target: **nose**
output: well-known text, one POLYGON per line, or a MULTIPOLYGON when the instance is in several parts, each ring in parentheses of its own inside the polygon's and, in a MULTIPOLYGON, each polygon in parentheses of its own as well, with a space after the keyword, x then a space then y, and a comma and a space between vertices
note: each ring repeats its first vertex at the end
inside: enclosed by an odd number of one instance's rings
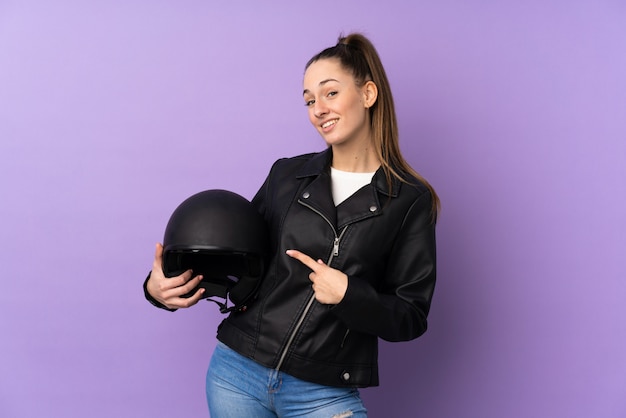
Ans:
POLYGON ((321 118, 322 117, 328 113, 328 109, 327 108, 323 102, 319 100, 316 100, 314 104, 314 114, 317 118, 321 118))

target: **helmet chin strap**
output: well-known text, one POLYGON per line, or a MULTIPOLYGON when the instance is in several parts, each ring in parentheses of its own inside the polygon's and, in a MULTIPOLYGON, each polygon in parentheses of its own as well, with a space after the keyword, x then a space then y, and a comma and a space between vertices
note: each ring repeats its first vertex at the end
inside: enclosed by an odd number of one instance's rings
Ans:
POLYGON ((228 307, 227 304, 228 300, 226 298, 223 303, 219 301, 211 298, 206 298, 206 300, 212 302, 216 303, 219 307, 220 313, 224 314, 230 312, 234 310, 234 306, 228 307))
POLYGON ((223 314, 235 311, 242 312, 247 310, 247 304, 243 305, 238 305, 239 301, 235 299, 236 303, 232 306, 228 307, 229 293, 230 293, 233 281, 229 276, 220 277, 212 276, 211 281, 203 280, 199 286, 205 289, 206 300, 217 304, 221 313, 223 314), (214 296, 224 299, 222 301, 211 298, 214 296))
MULTIPOLYGON (((234 310, 234 306, 228 308, 228 287, 226 284, 210 282, 203 279, 198 288, 204 288, 205 290, 206 300, 216 303, 219 307, 221 313, 227 313, 234 310), (223 302, 212 298, 212 297, 216 296, 224 300, 223 302)), ((223 279, 225 282, 226 278, 223 279)))
POLYGON ((219 301, 211 298, 206 298, 206 300, 212 302, 216 303, 219 307, 220 313, 225 314, 234 311, 243 312, 247 310, 247 305, 242 306, 238 307, 235 305, 228 307, 228 299, 226 298, 223 303, 219 301))

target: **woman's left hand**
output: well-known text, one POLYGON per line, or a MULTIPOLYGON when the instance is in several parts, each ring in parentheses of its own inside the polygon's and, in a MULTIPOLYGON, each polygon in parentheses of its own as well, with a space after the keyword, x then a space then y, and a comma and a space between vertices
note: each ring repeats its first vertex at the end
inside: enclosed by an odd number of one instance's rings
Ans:
POLYGON ((287 250, 286 254, 291 257, 298 260, 312 270, 308 277, 312 282, 312 288, 315 293, 315 297, 317 301, 323 304, 338 304, 344 298, 348 285, 348 278, 346 274, 336 269, 329 267, 321 260, 316 261, 307 255, 297 250, 287 250))

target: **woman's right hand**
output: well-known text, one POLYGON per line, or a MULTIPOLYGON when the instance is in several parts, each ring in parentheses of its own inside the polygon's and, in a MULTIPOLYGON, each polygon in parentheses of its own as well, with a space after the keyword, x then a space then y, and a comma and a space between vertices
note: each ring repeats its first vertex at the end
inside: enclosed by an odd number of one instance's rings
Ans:
POLYGON ((187 294, 197 287, 202 279, 200 275, 194 277, 191 269, 178 276, 167 278, 164 274, 162 269, 163 247, 160 243, 156 245, 155 256, 151 273, 146 286, 148 293, 156 300, 165 306, 170 309, 187 308, 194 305, 201 299, 204 289, 199 289, 191 297, 185 298, 181 296, 187 294))

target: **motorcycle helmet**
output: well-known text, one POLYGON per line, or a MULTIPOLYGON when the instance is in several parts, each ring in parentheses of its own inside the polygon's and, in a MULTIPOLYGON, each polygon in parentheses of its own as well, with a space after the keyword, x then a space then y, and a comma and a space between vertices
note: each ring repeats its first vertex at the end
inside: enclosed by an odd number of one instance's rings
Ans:
POLYGON ((162 268, 166 277, 174 277, 191 268, 195 276, 200 274, 204 277, 198 287, 183 297, 190 297, 201 287, 205 289, 204 297, 218 304, 222 313, 233 311, 244 311, 253 300, 262 278, 266 265, 266 258, 269 241, 266 223, 262 217, 247 199, 233 192, 215 189, 200 192, 186 199, 174 210, 166 226, 163 242, 164 251, 162 268), (214 296, 222 298, 224 303, 210 298, 214 296), (233 305, 228 307, 229 298, 233 305))

